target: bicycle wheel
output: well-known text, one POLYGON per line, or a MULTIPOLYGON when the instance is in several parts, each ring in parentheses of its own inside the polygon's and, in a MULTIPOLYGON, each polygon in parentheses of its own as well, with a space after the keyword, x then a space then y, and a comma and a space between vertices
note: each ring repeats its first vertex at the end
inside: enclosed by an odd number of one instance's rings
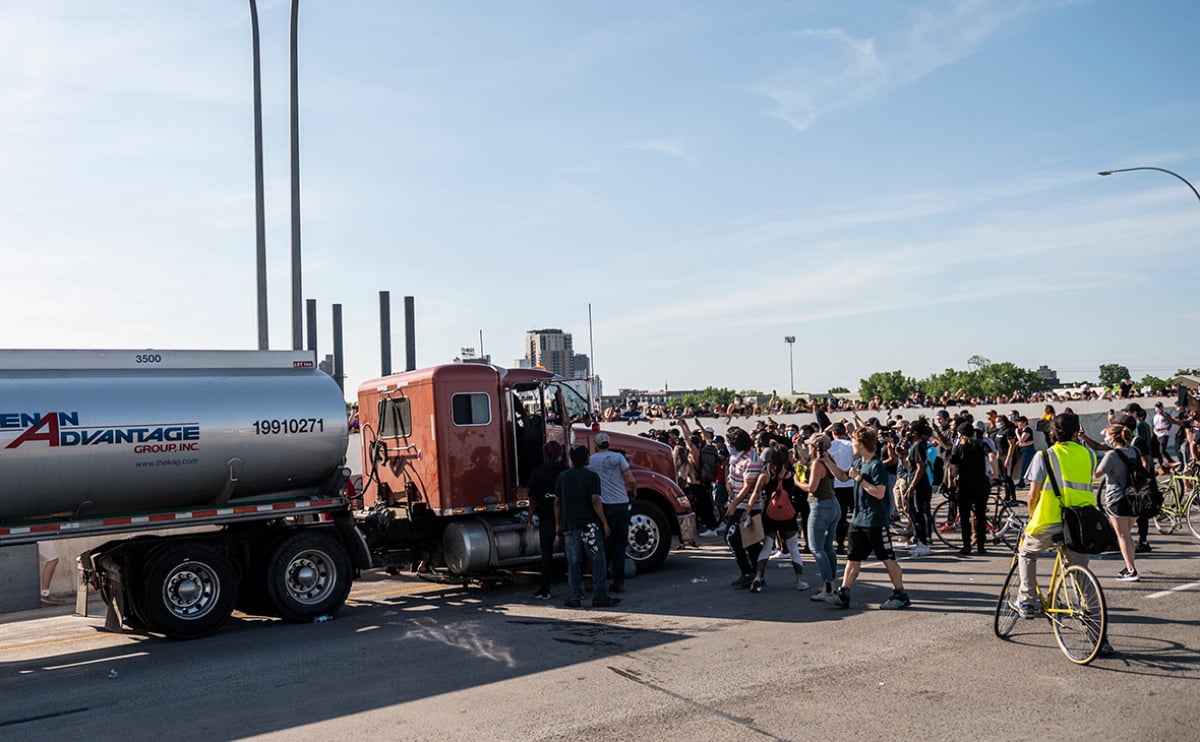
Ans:
POLYGON ((950 500, 944 500, 933 509, 933 535, 946 547, 956 548, 961 546, 959 535, 959 521, 956 516, 951 522, 948 518, 951 504, 950 500), (955 539, 958 543, 954 543, 949 539, 955 539))
MULTIPOLYGON (((991 534, 993 543, 997 544, 1002 543, 1009 549, 1015 551, 1026 524, 1026 517, 1017 511, 1015 507, 1008 505, 1000 505, 992 524, 996 530, 991 534)), ((1198 516, 1198 525, 1200 525, 1200 516, 1198 516)))
POLYGON ((1106 631, 1106 607, 1101 586, 1095 575, 1083 566, 1072 565, 1067 567, 1052 594, 1048 613, 1056 640, 1060 648, 1070 661, 1077 664, 1089 664, 1099 653, 1106 631))
POLYGON ((1194 490, 1189 499, 1185 508, 1185 516, 1188 527, 1194 537, 1200 540, 1200 496, 1194 490))
POLYGON ((1020 579, 1017 570, 1017 564, 1014 560, 1003 586, 995 611, 994 622, 994 632, 996 636, 1003 639, 1009 635, 1019 618, 1019 614, 1017 610, 1020 579))
POLYGON ((1173 503, 1169 505, 1165 502, 1158 514, 1154 516, 1153 522, 1158 533, 1165 535, 1172 534, 1180 525, 1180 517, 1173 507, 1173 503))

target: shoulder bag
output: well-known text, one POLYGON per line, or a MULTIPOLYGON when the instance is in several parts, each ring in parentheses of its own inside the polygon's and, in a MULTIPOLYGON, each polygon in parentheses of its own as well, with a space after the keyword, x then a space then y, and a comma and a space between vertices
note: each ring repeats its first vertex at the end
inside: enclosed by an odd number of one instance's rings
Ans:
POLYGON ((1098 554, 1108 551, 1115 551, 1118 547, 1117 535, 1109 520, 1095 504, 1080 506, 1066 506, 1064 502, 1047 453, 1044 450, 1041 454, 1045 460, 1047 474, 1056 497, 1059 501, 1062 515, 1063 535, 1066 548, 1077 553, 1098 554))
POLYGON ((764 540, 765 536, 761 513, 746 513, 739 523, 738 527, 742 545, 743 548, 760 543, 764 540))

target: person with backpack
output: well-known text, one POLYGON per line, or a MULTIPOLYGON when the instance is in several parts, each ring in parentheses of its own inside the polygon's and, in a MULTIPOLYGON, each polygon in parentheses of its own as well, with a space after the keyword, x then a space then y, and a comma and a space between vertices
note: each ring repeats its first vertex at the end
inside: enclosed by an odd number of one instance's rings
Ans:
POLYGON ((1132 526, 1136 515, 1127 494, 1129 488, 1139 476, 1144 480, 1149 476, 1142 465, 1138 452, 1131 444, 1133 434, 1129 428, 1120 424, 1112 424, 1104 429, 1104 442, 1110 449, 1101 460, 1095 471, 1095 482, 1104 484, 1102 503, 1117 534, 1121 553, 1125 566, 1118 573, 1116 580, 1126 582, 1135 582, 1140 579, 1135 564, 1135 547, 1132 534, 1132 526))
MULTIPOLYGON (((764 505, 762 514, 764 543, 777 536, 783 541, 784 547, 790 556, 796 582, 796 590, 805 591, 810 587, 803 577, 803 566, 798 544, 797 513, 792 501, 789 484, 794 475, 788 450, 778 443, 772 443, 761 449, 760 458, 762 465, 758 486, 764 505)), ((757 558, 755 576, 750 588, 751 593, 761 592, 766 586, 765 569, 771 555, 768 549, 762 547, 757 558)))

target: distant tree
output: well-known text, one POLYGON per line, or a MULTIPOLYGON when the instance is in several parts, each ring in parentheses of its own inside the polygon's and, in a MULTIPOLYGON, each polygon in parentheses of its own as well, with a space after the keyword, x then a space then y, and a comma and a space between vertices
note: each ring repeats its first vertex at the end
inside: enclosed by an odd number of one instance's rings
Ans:
POLYGON ((921 391, 932 397, 939 397, 948 392, 952 395, 956 395, 958 391, 963 390, 970 396, 977 396, 980 392, 976 371, 962 371, 955 369, 947 369, 943 372, 932 374, 920 382, 921 391))
POLYGON ((840 386, 836 386, 828 390, 828 395, 845 394, 851 393, 848 388, 840 386))
POLYGON ((720 404, 722 405, 730 403, 735 395, 733 390, 725 388, 716 388, 710 386, 698 393, 685 395, 681 402, 683 406, 692 405, 699 407, 701 404, 707 403, 715 405, 720 404))
POLYGON ((1108 387, 1118 384, 1124 379, 1132 377, 1129 370, 1126 366, 1119 364, 1111 363, 1099 365, 1099 382, 1101 386, 1108 387))
POLYGON ((1190 375, 1200 375, 1200 369, 1180 369, 1175 372, 1175 376, 1190 375))
POLYGON ((1151 375, 1145 375, 1138 383, 1138 388, 1149 388, 1156 393, 1162 393, 1168 385, 1167 381, 1151 375))
POLYGON ((1019 367, 1009 362, 1000 362, 986 365, 975 371, 980 395, 993 397, 1010 394, 1014 391, 1019 391, 1026 395, 1035 392, 1047 391, 1049 386, 1044 378, 1035 371, 1019 367))
POLYGON ((770 395, 763 393, 763 392, 751 389, 746 389, 736 393, 744 398, 749 397, 769 397, 770 395))
POLYGON ((860 386, 859 393, 865 400, 878 395, 885 401, 903 400, 913 393, 919 390, 916 380, 911 377, 905 376, 901 370, 886 372, 877 372, 872 374, 865 379, 860 379, 860 386))

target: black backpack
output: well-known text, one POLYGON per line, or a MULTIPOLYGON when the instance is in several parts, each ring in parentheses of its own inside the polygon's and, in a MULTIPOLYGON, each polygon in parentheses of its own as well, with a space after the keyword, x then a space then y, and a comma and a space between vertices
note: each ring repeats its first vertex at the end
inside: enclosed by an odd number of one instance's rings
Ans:
POLYGON ((698 476, 701 483, 706 484, 711 484, 715 482, 717 477, 719 465, 719 457, 717 448, 712 443, 707 443, 701 447, 699 454, 699 459, 698 476))
POLYGON ((1154 477, 1142 463, 1140 457, 1135 457, 1131 459, 1120 450, 1112 449, 1127 467, 1127 484, 1125 496, 1129 501, 1133 512, 1136 517, 1153 517, 1157 515, 1163 500, 1157 490, 1157 483, 1154 477))

